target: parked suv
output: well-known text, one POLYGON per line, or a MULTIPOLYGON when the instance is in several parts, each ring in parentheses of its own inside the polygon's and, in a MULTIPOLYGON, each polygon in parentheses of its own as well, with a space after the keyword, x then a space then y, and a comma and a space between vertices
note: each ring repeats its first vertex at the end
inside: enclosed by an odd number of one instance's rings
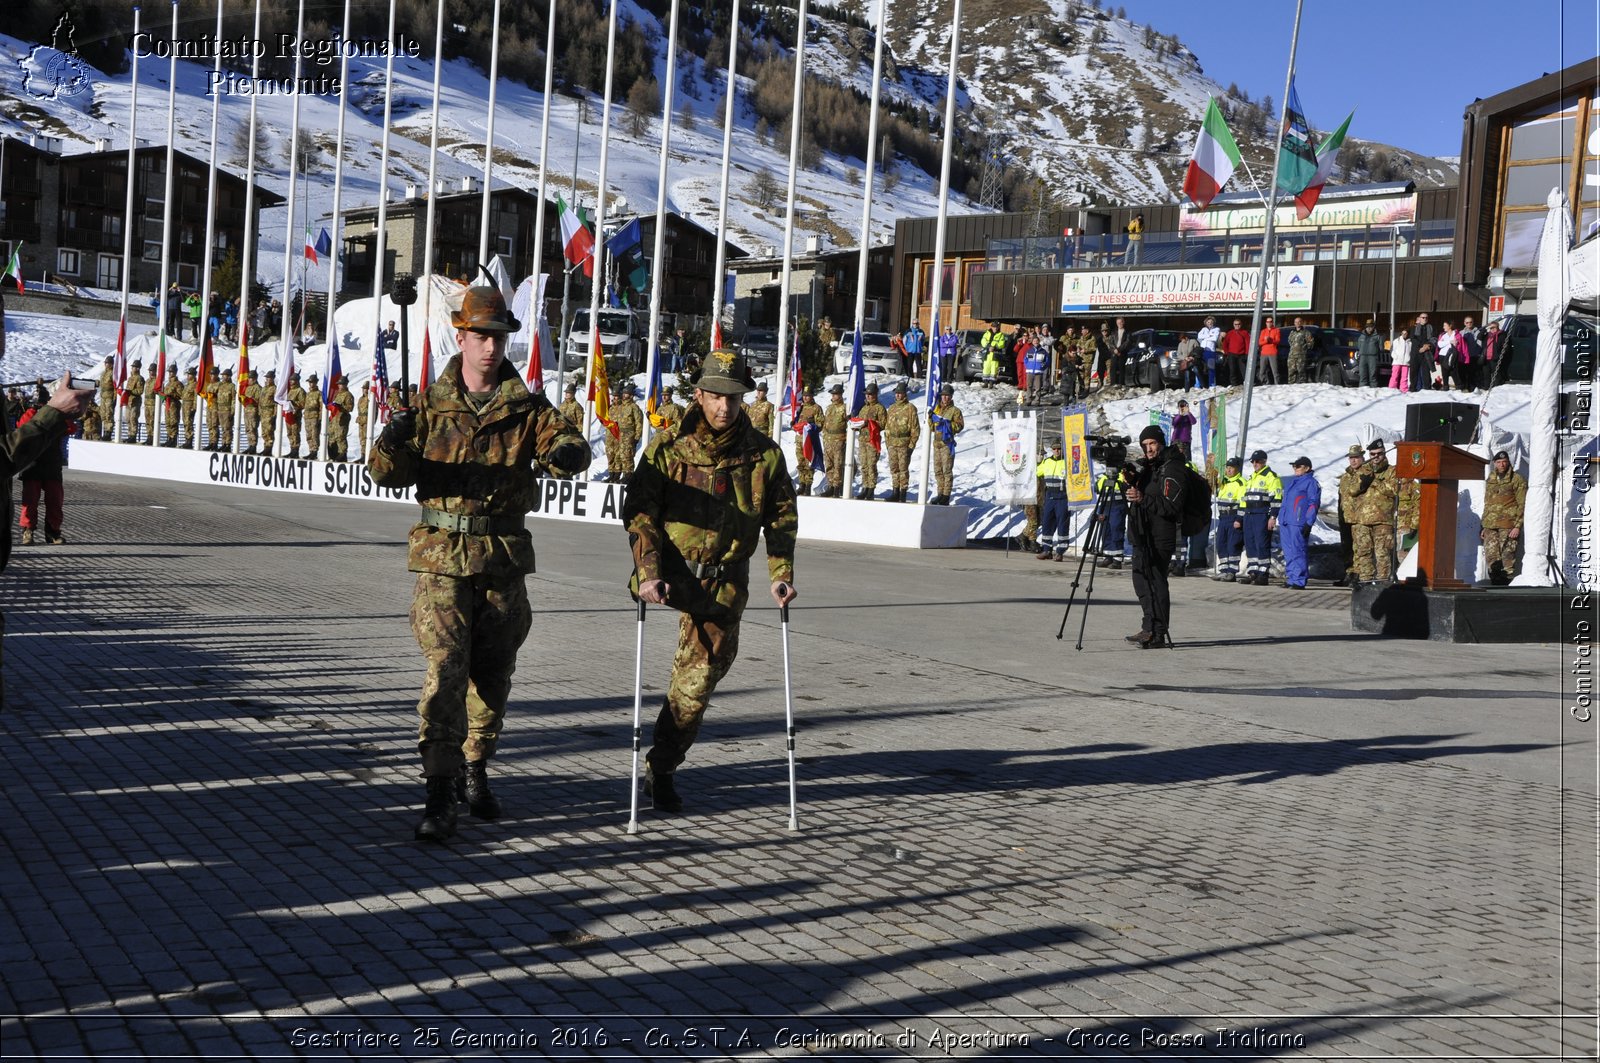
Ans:
MULTIPOLYGON (((985 330, 960 330, 959 362, 955 375, 956 381, 980 381, 983 377, 983 365, 986 355, 980 342, 985 330)), ((1000 382, 1016 385, 1015 354, 1002 354, 1000 358, 999 374, 997 378, 1000 382)), ((1011 338, 1008 334, 1008 344, 1011 338)))
POLYGON ((1141 329, 1132 333, 1132 343, 1125 360, 1121 377, 1125 384, 1160 390, 1164 387, 1182 387, 1182 374, 1176 351, 1183 333, 1167 329, 1141 329))
MULTIPOLYGON (((863 331, 863 364, 867 374, 904 375, 905 369, 900 352, 891 345, 890 335, 886 332, 863 331)), ((854 332, 847 332, 842 334, 836 345, 834 354, 835 372, 842 374, 849 372, 854 342, 854 332)))
MULTIPOLYGON (((1503 338, 1504 356, 1511 358, 1503 379, 1515 382, 1527 382, 1532 380, 1539 327, 1536 315, 1516 314, 1498 318, 1503 338)), ((1589 374, 1594 373, 1595 336, 1600 324, 1593 319, 1582 315, 1570 313, 1564 319, 1562 327, 1562 381, 1579 380, 1579 363, 1587 363, 1589 374)))
MULTIPOLYGON (((1309 370, 1313 381, 1356 387, 1359 383, 1359 362, 1356 354, 1357 342, 1362 333, 1361 329, 1341 328, 1313 328, 1317 335, 1317 343, 1309 370)), ((1381 382, 1387 382, 1391 366, 1390 352, 1385 346, 1380 353, 1378 365, 1378 377, 1381 382)), ((1387 337, 1379 331, 1379 338, 1387 344, 1387 337)))
POLYGON ((776 328, 760 327, 751 327, 746 332, 740 347, 749 362, 756 366, 771 369, 776 368, 778 348, 778 337, 776 328))

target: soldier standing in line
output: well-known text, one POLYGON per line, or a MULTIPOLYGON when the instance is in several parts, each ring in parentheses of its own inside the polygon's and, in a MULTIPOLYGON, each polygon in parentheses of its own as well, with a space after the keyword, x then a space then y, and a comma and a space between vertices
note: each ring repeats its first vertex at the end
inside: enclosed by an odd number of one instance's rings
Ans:
POLYGON ((835 384, 830 390, 830 404, 824 409, 821 425, 824 462, 827 486, 823 493, 824 497, 843 497, 844 490, 846 435, 848 428, 849 413, 843 399, 844 388, 842 384, 835 384))
POLYGON ((1355 512, 1352 516, 1355 567, 1358 581, 1371 584, 1386 583, 1391 579, 1393 568, 1394 520, 1398 484, 1395 470, 1386 462, 1386 447, 1379 439, 1368 444, 1368 461, 1361 467, 1355 498, 1355 512))
POLYGON ((275 452, 275 442, 277 427, 282 411, 276 402, 276 370, 269 370, 265 373, 262 383, 257 386, 256 395, 262 448, 261 454, 271 457, 275 452))
POLYGON ((904 380, 895 386, 893 404, 888 408, 885 419, 885 440, 888 450, 891 481, 891 502, 907 502, 911 455, 920 437, 921 427, 920 417, 916 409, 908 400, 909 387, 904 380))
POLYGON ((577 383, 568 383, 564 389, 564 400, 558 407, 558 411, 570 422, 581 427, 584 419, 583 406, 576 398, 577 383))
POLYGON ((759 533, 765 536, 771 596, 783 608, 794 600, 794 553, 798 522, 796 502, 780 447, 755 430, 741 410, 741 398, 755 385, 741 356, 727 349, 708 353, 691 409, 676 430, 658 434, 646 449, 630 487, 623 511, 635 565, 629 588, 640 601, 670 606, 680 612, 680 632, 671 677, 646 759, 645 792, 656 810, 672 815, 682 811, 683 801, 675 786, 675 774, 697 736, 708 701, 737 656, 740 623, 749 595, 749 564, 759 533))
POLYGON ((478 819, 497 819, 502 808, 488 785, 486 768, 501 731, 518 649, 532 626, 525 577, 534 570, 534 551, 525 520, 537 493, 536 464, 573 474, 587 467, 591 451, 579 432, 540 394, 531 394, 505 356, 510 334, 519 327, 497 288, 469 287, 452 319, 461 352, 448 360, 419 407, 398 408, 371 452, 372 480, 389 489, 413 485, 422 512, 409 537, 408 568, 418 574, 411 609, 412 629, 429 667, 419 702, 419 747, 427 789, 426 806, 414 836, 421 841, 444 841, 455 833, 458 800, 478 819))
MULTIPOLYGON (((184 448, 189 449, 196 449, 198 445, 195 429, 199 395, 199 389, 197 385, 197 371, 193 366, 185 371, 185 379, 180 392, 181 419, 185 438, 184 448)), ((176 441, 176 432, 172 438, 176 441)))
POLYGON ((164 382, 158 379, 158 364, 152 363, 147 369, 147 377, 143 380, 142 396, 144 408, 143 416, 148 434, 147 444, 153 446, 158 443, 157 401, 160 396, 164 382))
POLYGON ((1501 450, 1494 455, 1491 470, 1486 480, 1483 519, 1480 533, 1491 583, 1497 586, 1510 585, 1515 570, 1527 490, 1526 479, 1511 469, 1508 452, 1501 450))
POLYGON ((882 432, 885 425, 887 411, 878 399, 878 384, 869 382, 865 385, 866 399, 858 415, 861 420, 857 442, 857 456, 861 477, 861 492, 855 497, 867 500, 875 500, 876 485, 878 480, 878 466, 882 445, 882 432))
POLYGON ((1337 484, 1338 492, 1337 512, 1340 532, 1340 549, 1343 573, 1338 585, 1354 586, 1356 579, 1354 560, 1354 542, 1352 516, 1356 508, 1356 496, 1365 455, 1361 446, 1352 444, 1347 453, 1347 468, 1342 471, 1337 484))
POLYGON ((953 400, 954 390, 952 384, 943 384, 938 403, 929 413, 930 425, 934 437, 929 444, 933 447, 932 459, 937 488, 935 497, 929 500, 930 504, 950 505, 953 486, 953 473, 955 438, 964 428, 964 416, 953 400))
POLYGON ((290 384, 286 394, 289 409, 285 410, 288 456, 292 459, 298 458, 302 439, 302 411, 308 394, 302 384, 298 370, 292 370, 290 374, 290 384))
POLYGON ((755 401, 745 405, 745 411, 753 427, 762 434, 771 438, 776 407, 767 399, 768 385, 763 381, 756 386, 757 396, 755 401))
POLYGON ((308 375, 304 398, 301 406, 302 416, 302 426, 307 452, 307 457, 314 460, 318 458, 322 441, 322 426, 324 406, 317 374, 313 373, 308 375))
POLYGON ((810 496, 812 492, 815 468, 805 454, 805 425, 814 425, 820 430, 823 414, 822 408, 814 401, 814 393, 812 387, 801 384, 802 405, 794 420, 796 475, 798 479, 798 494, 810 496))
POLYGON ((348 462, 348 441, 352 410, 355 404, 354 396, 349 390, 346 376, 340 375, 334 379, 328 430, 328 461, 348 462))
MULTIPOLYGON (((685 411, 674 399, 671 391, 664 389, 659 403, 652 420, 652 426, 659 431, 666 431, 675 427, 680 421, 685 411)), ((680 395, 686 390, 690 397, 693 393, 693 386, 686 383, 679 386, 680 395)))
POLYGON ((234 402, 237 392, 232 368, 224 368, 218 379, 207 386, 207 415, 210 438, 209 450, 217 452, 231 452, 234 444, 234 402))
POLYGON ((97 406, 91 401, 85 409, 81 424, 82 438, 88 441, 99 441, 101 437, 101 420, 97 406))
POLYGON ((114 356, 106 356, 104 366, 98 382, 98 410, 100 421, 100 432, 92 438, 98 441, 109 439, 114 427, 114 416, 116 397, 116 388, 114 376, 114 356))
MULTIPOLYGON (((367 457, 367 443, 373 395, 371 380, 364 382, 360 398, 357 405, 357 431, 359 460, 364 463, 367 457)), ((582 425, 581 416, 576 424, 582 425)))
POLYGON ((619 436, 615 438, 606 433, 608 465, 611 481, 627 483, 633 472, 638 446, 644 427, 644 414, 635 399, 635 388, 630 381, 622 381, 617 388, 617 403, 612 417, 619 430, 619 436))
POLYGON ((261 388, 259 371, 251 369, 240 400, 244 432, 244 454, 257 454, 260 431, 260 422, 263 409, 259 401, 261 388))

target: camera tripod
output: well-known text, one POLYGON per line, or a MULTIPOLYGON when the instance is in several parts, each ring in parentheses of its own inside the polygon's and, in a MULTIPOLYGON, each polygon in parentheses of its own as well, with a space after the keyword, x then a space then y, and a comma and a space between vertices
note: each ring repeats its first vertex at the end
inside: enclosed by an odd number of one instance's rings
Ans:
MULTIPOLYGON (((1098 490, 1091 515, 1089 528, 1080 551, 1080 558, 1071 586, 1071 590, 1057 635, 1058 641, 1063 638, 1069 615, 1077 595, 1084 569, 1090 557, 1098 557, 1104 536, 1105 524, 1103 518, 1114 490, 1117 478, 1108 474, 1103 485, 1098 490)), ((1089 564, 1089 578, 1085 591, 1085 600, 1075 649, 1082 651, 1088 608, 1092 596, 1096 566, 1089 564)))

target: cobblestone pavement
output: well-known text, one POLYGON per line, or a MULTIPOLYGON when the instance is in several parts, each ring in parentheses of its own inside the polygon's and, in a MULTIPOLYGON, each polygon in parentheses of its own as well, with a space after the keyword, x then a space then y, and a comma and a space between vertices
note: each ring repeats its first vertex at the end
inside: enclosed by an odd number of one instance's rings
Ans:
MULTIPOLYGON (((751 610, 736 663, 681 777, 691 814, 669 820, 642 810, 640 833, 627 835, 634 628, 620 528, 536 522, 535 628, 521 655, 495 780, 508 814, 431 848, 410 840, 422 797, 413 742, 421 664, 407 622, 406 508, 75 475, 70 481, 66 548, 19 548, 5 576, 7 709, 0 717, 0 1049, 5 1056, 523 1058, 1210 1056, 1234 1058, 1595 1058, 1595 742, 1558 699, 1559 648, 1397 643, 1350 632, 1345 597, 1175 580, 1177 653, 1134 653, 1120 638, 1138 624, 1126 575, 1098 576, 1084 652, 1053 638, 1075 568, 987 550, 935 554, 834 546, 803 546, 792 634, 799 750, 799 831, 788 831, 780 645, 773 609, 751 610)), ((646 705, 663 689, 675 624, 657 610, 646 620, 646 705)))

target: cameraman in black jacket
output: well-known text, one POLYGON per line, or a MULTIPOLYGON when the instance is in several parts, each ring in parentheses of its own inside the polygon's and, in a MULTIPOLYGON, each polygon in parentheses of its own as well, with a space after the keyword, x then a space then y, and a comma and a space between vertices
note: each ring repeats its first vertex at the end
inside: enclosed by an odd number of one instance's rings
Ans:
POLYGON ((1143 612, 1141 631, 1126 638, 1142 649, 1170 647, 1168 632, 1170 605, 1168 567, 1179 540, 1186 484, 1183 457, 1176 448, 1168 448, 1162 430, 1153 424, 1140 432, 1139 443, 1145 457, 1128 468, 1129 536, 1133 545, 1132 582, 1143 612))

